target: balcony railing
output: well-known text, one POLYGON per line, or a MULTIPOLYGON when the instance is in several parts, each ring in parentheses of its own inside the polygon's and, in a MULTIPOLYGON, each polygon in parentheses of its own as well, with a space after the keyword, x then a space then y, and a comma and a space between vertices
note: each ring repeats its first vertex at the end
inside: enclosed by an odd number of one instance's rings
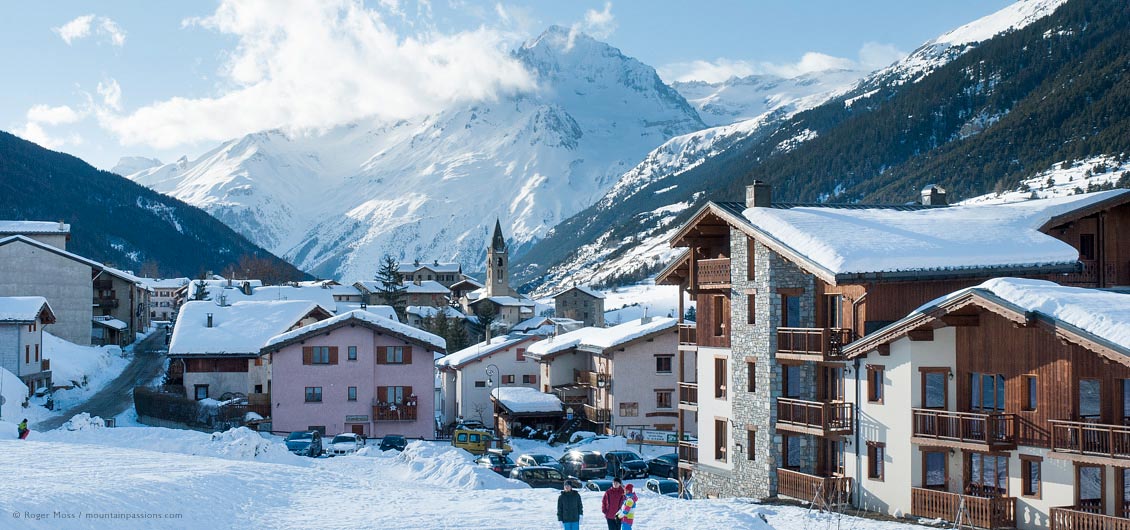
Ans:
POLYGON ((697 325, 694 323, 681 323, 679 326, 679 343, 682 345, 697 345, 697 325))
POLYGON ((684 440, 679 442, 677 448, 680 464, 685 463, 693 464, 698 462, 698 446, 697 442, 687 441, 684 440))
POLYGON ((119 301, 117 298, 103 297, 97 297, 93 299, 93 305, 100 307, 107 308, 117 308, 119 305, 119 301))
POLYGON ((912 488, 912 515, 919 517, 955 521, 963 511, 962 520, 977 527, 992 529, 1001 528, 1016 528, 1016 499, 1012 497, 997 497, 987 498, 922 488, 912 488), (962 510, 962 500, 964 500, 964 510, 962 510))
POLYGON ((1015 448, 1017 436, 1017 420, 1014 414, 995 413, 991 414, 969 413, 930 409, 912 409, 913 435, 916 443, 934 443, 938 441, 945 441, 973 446, 977 449, 999 450, 1015 448))
POLYGON ((779 327, 777 331, 777 358, 811 361, 843 361, 842 347, 853 340, 852 330, 843 328, 801 328, 779 327))
POLYGON ((1130 519, 1123 517, 1116 517, 1093 513, 1074 507, 1050 508, 1051 530, 1130 530, 1130 519))
POLYGON ((606 408, 599 408, 586 404, 583 407, 586 418, 591 422, 600 424, 603 423, 610 423, 611 419, 611 410, 606 408))
POLYGON ((1096 457, 1124 461, 1130 459, 1130 427, 1115 425, 1073 421, 1051 420, 1052 428, 1052 452, 1057 453, 1096 457))
POLYGON ((678 383, 679 395, 679 404, 682 405, 697 406, 698 402, 698 387, 697 383, 685 383, 681 382, 678 383))
POLYGON ((788 430, 820 435, 838 434, 850 434, 853 430, 853 406, 849 403, 840 403, 811 401, 789 398, 777 398, 777 424, 779 429, 788 430))
POLYGON ((1100 269, 1101 267, 1102 277, 1108 285, 1117 280, 1119 275, 1119 269, 1126 266, 1120 262, 1108 260, 1104 262, 1100 262, 1096 260, 1080 260, 1082 267, 1080 272, 1065 274, 1061 283, 1067 285, 1090 286, 1098 286, 1100 278, 1100 269))
POLYGON ((851 477, 822 477, 782 468, 777 468, 778 494, 806 501, 821 500, 829 504, 841 504, 850 502, 851 494, 851 477))
POLYGON ((373 417, 375 421, 417 421, 417 405, 399 405, 379 404, 373 406, 373 417))
POLYGON ((716 287, 727 286, 731 284, 731 262, 730 258, 718 258, 716 259, 702 259, 697 261, 697 265, 698 287, 716 287))

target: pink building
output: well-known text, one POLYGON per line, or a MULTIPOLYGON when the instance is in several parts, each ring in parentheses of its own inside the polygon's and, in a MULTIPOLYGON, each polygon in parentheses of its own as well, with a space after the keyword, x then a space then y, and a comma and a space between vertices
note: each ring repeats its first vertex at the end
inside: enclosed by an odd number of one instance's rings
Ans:
POLYGON ((434 438, 434 352, 445 352, 445 341, 440 337, 362 310, 356 310, 273 337, 261 351, 271 356, 273 376, 273 431, 290 431, 316 429, 331 435, 343 432, 354 432, 370 437, 399 434, 409 437, 434 438))

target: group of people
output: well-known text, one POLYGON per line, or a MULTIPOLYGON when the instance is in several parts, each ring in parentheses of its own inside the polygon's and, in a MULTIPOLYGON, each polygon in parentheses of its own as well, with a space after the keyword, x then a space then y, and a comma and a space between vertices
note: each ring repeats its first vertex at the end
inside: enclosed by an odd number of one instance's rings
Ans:
MULTIPOLYGON (((612 483, 612 487, 606 490, 602 498, 602 514, 606 520, 609 530, 631 530, 634 523, 636 506, 638 502, 638 497, 632 484, 624 486, 620 478, 615 478, 612 483)), ((582 500, 578 492, 573 490, 571 483, 567 481, 558 499, 557 516, 563 526, 563 530, 578 530, 583 510, 582 500)))

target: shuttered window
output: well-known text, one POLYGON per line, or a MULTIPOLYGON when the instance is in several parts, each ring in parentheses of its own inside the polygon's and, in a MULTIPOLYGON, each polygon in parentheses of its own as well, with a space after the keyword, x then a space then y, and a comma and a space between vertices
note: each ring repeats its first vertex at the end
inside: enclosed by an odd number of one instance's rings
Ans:
POLYGON ((412 364, 412 346, 382 346, 377 348, 377 364, 412 364))

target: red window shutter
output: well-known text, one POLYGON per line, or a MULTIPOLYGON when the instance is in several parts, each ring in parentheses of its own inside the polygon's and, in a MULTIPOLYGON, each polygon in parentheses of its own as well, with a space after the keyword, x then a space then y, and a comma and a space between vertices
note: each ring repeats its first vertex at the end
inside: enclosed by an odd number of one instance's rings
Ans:
POLYGON ((384 386, 377 386, 377 400, 381 402, 387 402, 388 391, 388 387, 384 386))
POLYGON ((412 346, 404 346, 403 360, 404 364, 412 364, 412 346))
POLYGON ((334 365, 338 364, 338 347, 329 347, 329 364, 334 365))
POLYGON ((376 364, 387 364, 387 347, 383 346, 378 346, 376 349, 376 364))
POLYGON ((404 401, 407 402, 409 401, 409 397, 413 395, 412 392, 412 388, 411 386, 408 386, 404 387, 404 401))
POLYGON ((313 361, 313 347, 302 347, 302 365, 312 365, 313 361))

